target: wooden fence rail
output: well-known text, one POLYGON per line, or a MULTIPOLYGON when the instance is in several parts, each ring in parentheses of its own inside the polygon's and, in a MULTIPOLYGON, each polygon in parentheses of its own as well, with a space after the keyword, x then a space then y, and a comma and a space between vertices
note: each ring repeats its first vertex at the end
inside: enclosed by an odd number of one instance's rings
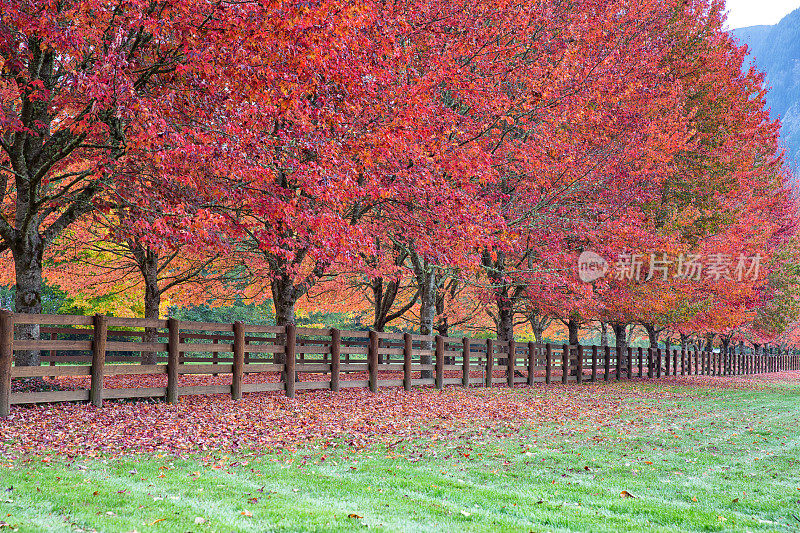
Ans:
POLYGON ((297 390, 367 388, 376 393, 383 387, 433 386, 441 390, 445 385, 482 386, 545 383, 591 382, 649 377, 699 375, 740 375, 800 369, 800 357, 794 349, 771 348, 756 352, 743 350, 741 346, 712 352, 683 348, 656 349, 628 348, 621 358, 614 347, 554 345, 484 339, 315 328, 190 322, 186 321, 55 315, 29 315, 0 312, 0 417, 8 417, 11 405, 69 401, 88 401, 99 408, 106 399, 161 398, 173 404, 186 395, 225 394, 236 400, 250 392, 281 391, 293 398, 297 390), (22 387, 13 391, 14 380, 57 378, 55 390, 31 392, 22 387), (14 366, 14 351, 38 351, 45 366, 14 366), (39 324, 39 339, 15 338, 15 324, 39 324), (142 364, 144 354, 156 354, 155 359, 142 364))

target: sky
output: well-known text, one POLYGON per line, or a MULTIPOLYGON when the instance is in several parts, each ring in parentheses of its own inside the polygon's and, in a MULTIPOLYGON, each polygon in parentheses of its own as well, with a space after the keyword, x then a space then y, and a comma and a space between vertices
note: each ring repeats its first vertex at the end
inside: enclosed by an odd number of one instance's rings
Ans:
POLYGON ((800 7, 800 0, 727 0, 727 7, 729 12, 728 19, 728 25, 729 29, 757 25, 770 25, 775 24, 787 14, 800 7))

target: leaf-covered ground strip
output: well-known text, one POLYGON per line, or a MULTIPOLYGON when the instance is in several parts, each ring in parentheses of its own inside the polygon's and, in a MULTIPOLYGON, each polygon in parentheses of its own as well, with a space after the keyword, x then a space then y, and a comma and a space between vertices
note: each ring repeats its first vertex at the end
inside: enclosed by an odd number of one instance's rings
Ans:
POLYGON ((3 459, 0 465, 0 530, 39 531, 348 531, 356 529, 383 531, 666 531, 685 530, 794 531, 800 527, 800 372, 765 378, 691 378, 570 386, 558 385, 514 388, 390 391, 374 396, 362 391, 301 393, 294 401, 275 395, 254 395, 237 404, 222 399, 186 398, 179 405, 119 403, 100 409, 76 405, 16 409, 12 420, 0 423, 3 459))

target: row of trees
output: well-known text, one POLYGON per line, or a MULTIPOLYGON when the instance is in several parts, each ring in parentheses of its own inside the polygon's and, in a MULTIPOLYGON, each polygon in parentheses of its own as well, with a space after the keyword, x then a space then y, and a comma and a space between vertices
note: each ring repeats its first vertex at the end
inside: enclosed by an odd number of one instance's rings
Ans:
MULTIPOLYGON (((759 343, 787 336, 797 315, 796 207, 778 138, 778 125, 764 107, 763 75, 742 68, 746 52, 723 29, 723 2, 716 0, 542 0, 467 2, 369 0, 355 5, 342 0, 198 3, 194 1, 0 0, 0 175, 3 193, 0 233, 7 279, 15 285, 15 311, 41 313, 43 277, 76 295, 114 295, 116 303, 157 318, 166 301, 190 303, 272 299, 277 324, 293 323, 298 309, 353 311, 374 329, 413 322, 422 334, 491 327, 504 340, 524 321, 538 339, 551 320, 563 321, 576 343, 580 329, 597 322, 613 330, 621 347, 631 324, 643 324, 654 343, 665 329, 686 339, 694 333, 759 343), (589 249, 615 264, 610 274, 587 284, 577 277, 578 256, 589 249), (713 258, 714 268, 697 271, 697 258, 713 258)), ((37 353, 20 354, 17 364, 38 364, 37 353)), ((17 333, 34 339, 39 333, 32 325, 17 333)))

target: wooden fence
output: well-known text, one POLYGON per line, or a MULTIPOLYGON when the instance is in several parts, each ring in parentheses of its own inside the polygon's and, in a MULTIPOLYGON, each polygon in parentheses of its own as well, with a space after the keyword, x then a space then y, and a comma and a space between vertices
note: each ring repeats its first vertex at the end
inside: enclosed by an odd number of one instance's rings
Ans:
POLYGON ((281 391, 294 398, 296 390, 368 387, 373 393, 384 387, 433 386, 441 390, 445 385, 482 386, 584 381, 687 375, 740 375, 800 369, 800 359, 794 350, 771 349, 767 354, 735 350, 710 352, 693 349, 654 349, 628 348, 626 357, 619 358, 614 347, 553 345, 484 339, 296 327, 190 322, 186 321, 55 315, 29 315, 0 312, 0 417, 9 416, 10 405, 68 401, 88 401, 99 407, 105 399, 162 398, 173 404, 184 395, 226 394, 236 401, 248 392, 281 391), (13 380, 17 378, 54 378, 57 390, 39 392, 13 391, 13 380), (13 365, 14 351, 39 351, 43 366, 21 367, 13 365), (39 325, 39 340, 15 339, 15 325, 39 325), (143 352, 156 353, 155 364, 141 364, 143 352), (155 328, 156 342, 143 342, 146 328, 155 328))

